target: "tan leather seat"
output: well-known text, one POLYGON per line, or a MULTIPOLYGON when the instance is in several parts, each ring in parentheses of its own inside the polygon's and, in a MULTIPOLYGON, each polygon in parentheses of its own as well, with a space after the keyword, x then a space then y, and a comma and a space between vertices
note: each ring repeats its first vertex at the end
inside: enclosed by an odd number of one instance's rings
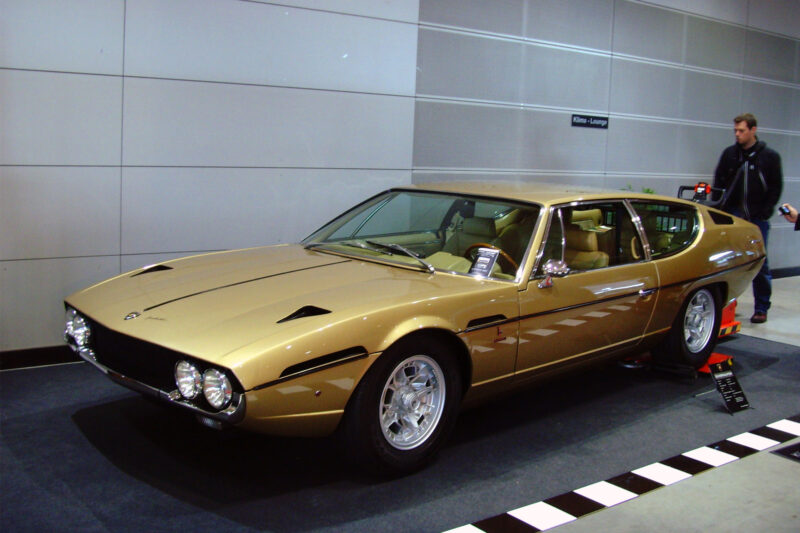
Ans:
POLYGON ((574 270, 589 270, 607 267, 609 263, 609 258, 608 254, 599 250, 597 237, 597 233, 581 229, 578 225, 571 224, 566 227, 565 236, 566 245, 565 252, 565 260, 570 268, 574 270))
POLYGON ((494 219, 485 217, 471 217, 464 220, 444 245, 443 251, 448 252, 454 255, 463 256, 467 249, 472 245, 478 243, 482 243, 491 244, 497 235, 494 219))
POLYGON ((536 220, 535 216, 527 216, 516 222, 512 223, 501 230, 496 240, 492 243, 508 253, 516 262, 520 263, 528 246, 536 220))

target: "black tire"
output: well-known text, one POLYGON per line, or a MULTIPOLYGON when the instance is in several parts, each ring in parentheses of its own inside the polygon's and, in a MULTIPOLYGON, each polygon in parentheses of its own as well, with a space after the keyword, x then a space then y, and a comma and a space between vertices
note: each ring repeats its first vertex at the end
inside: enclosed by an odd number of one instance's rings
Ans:
POLYGON ((456 358, 445 342, 433 337, 415 337, 400 342, 385 352, 373 365, 356 389, 346 409, 340 431, 346 453, 355 465, 369 473, 381 475, 397 475, 410 473, 423 467, 433 459, 451 432, 456 420, 462 393, 462 379, 456 358))
POLYGON ((715 287, 704 287, 693 292, 682 305, 670 331, 662 342, 653 349, 652 353, 656 360, 663 363, 685 365, 698 369, 705 365, 715 346, 718 339, 721 320, 721 310, 719 293, 715 287))

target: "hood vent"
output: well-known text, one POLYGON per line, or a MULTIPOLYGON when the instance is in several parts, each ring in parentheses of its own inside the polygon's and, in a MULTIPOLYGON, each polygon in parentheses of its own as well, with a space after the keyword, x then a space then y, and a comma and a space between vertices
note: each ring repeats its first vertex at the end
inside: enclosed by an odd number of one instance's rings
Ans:
POLYGON ((278 321, 277 323, 282 323, 305 317, 316 316, 331 313, 331 311, 317 307, 308 305, 301 308, 284 318, 278 321))
POLYGON ((143 270, 137 273, 132 275, 131 277, 135 277, 140 275, 149 274, 155 272, 163 271, 168 270, 172 270, 172 267, 164 265, 153 265, 143 269, 143 270))

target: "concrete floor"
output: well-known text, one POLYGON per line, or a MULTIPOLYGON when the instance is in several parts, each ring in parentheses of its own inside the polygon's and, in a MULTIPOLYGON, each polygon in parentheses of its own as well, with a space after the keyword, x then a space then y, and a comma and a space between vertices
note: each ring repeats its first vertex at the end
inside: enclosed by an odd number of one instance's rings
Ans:
MULTIPOLYGON (((632 532, 658 531, 663 532, 742 532, 747 531, 800 532, 800 462, 769 452, 800 442, 798 438, 653 491, 634 499, 596 512, 551 529, 559 533, 632 532)), ((737 308, 737 318, 742 324, 741 334, 793 345, 800 345, 800 276, 774 280, 772 305, 765 324, 750 324, 749 319, 753 311, 753 298, 750 292, 740 297, 737 308)))
POLYGON ((793 345, 800 346, 800 275, 773 280, 772 306, 768 313, 768 319, 766 323, 760 324, 750 324, 749 319, 753 312, 753 301, 752 292, 748 291, 739 298, 737 309, 737 318, 742 324, 742 334, 793 345))

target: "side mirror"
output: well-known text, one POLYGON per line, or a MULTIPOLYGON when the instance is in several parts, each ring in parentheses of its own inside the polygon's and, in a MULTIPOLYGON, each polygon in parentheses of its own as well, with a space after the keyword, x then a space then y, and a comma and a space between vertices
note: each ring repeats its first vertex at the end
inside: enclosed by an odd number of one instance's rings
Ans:
POLYGON ((552 277, 564 277, 571 271, 565 261, 561 260, 549 259, 544 263, 542 270, 546 277, 537 285, 540 289, 552 287, 552 277))

